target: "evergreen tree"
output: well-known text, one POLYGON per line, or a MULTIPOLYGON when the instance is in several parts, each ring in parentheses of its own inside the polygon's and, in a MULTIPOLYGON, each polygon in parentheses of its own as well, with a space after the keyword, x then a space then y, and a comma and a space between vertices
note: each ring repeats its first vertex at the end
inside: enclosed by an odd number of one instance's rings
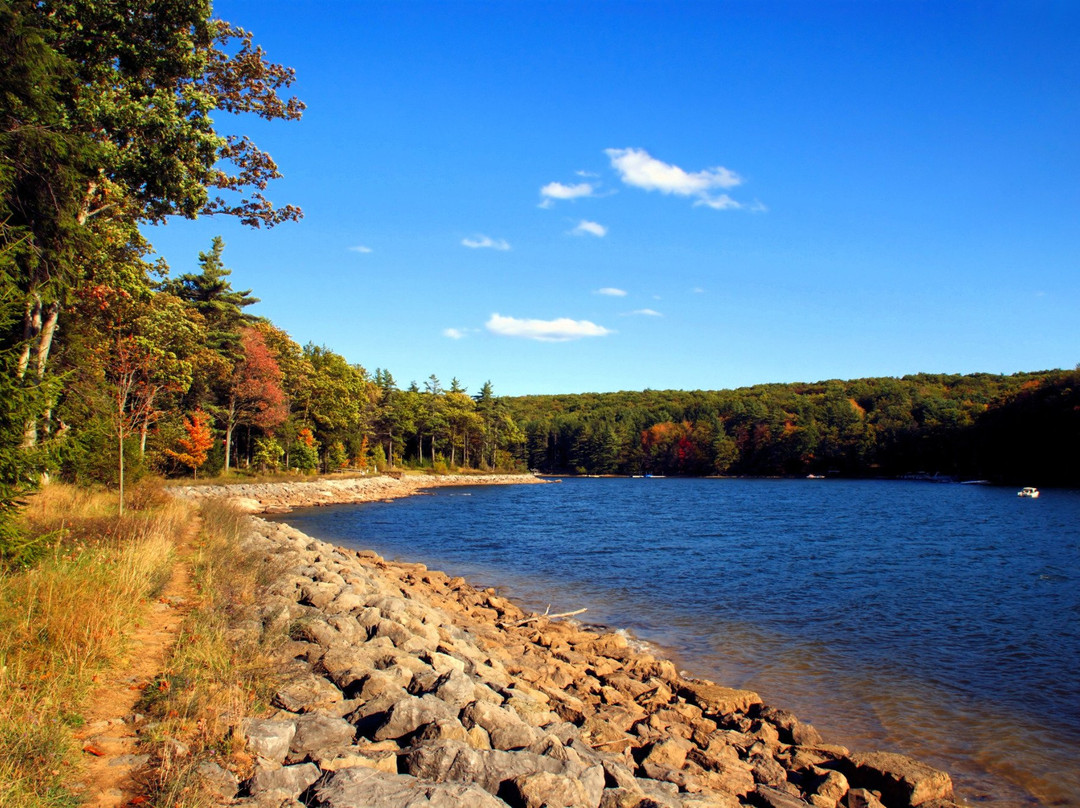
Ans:
POLYGON ((259 302, 257 298, 251 298, 252 290, 237 291, 233 289, 228 278, 232 271, 225 267, 222 256, 225 245, 221 236, 215 236, 209 252, 199 252, 199 263, 202 272, 183 274, 162 284, 162 289, 189 303, 205 318, 207 326, 207 346, 234 362, 240 358, 241 326, 259 319, 243 312, 244 308, 259 302))

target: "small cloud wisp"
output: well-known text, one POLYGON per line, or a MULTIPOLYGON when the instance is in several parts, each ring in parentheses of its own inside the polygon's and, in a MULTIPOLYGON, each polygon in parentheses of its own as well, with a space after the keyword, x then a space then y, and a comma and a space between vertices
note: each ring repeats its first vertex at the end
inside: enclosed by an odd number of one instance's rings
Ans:
POLYGON ((660 161, 653 157, 644 149, 630 148, 618 149, 613 148, 604 150, 614 169, 618 172, 623 183, 649 191, 658 191, 662 193, 695 198, 695 205, 702 205, 718 210, 739 209, 745 206, 725 193, 717 193, 717 189, 728 189, 741 185, 744 181, 738 174, 722 166, 710 168, 695 172, 688 172, 678 166, 660 161))
POLYGON ((587 320, 574 320, 570 318, 559 318, 551 320, 527 319, 508 317, 493 313, 485 325, 491 333, 501 336, 514 337, 546 342, 565 342, 587 337, 597 337, 609 335, 615 332, 587 320))
POLYGON ((608 228, 596 222, 585 220, 581 220, 577 226, 570 231, 572 235, 584 235, 589 234, 602 239, 608 232, 608 228))
POLYGON ((510 244, 504 239, 493 239, 485 235, 479 235, 474 239, 466 238, 461 240, 461 244, 466 247, 473 249, 489 248, 501 251, 506 251, 511 249, 510 244))

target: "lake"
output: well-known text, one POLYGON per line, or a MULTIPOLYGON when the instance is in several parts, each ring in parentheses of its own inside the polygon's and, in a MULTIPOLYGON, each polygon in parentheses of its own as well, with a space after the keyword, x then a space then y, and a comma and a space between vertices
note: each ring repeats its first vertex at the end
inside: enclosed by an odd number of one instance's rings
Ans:
POLYGON ((588 607, 581 619, 629 631, 659 646, 691 673, 759 692, 768 703, 794 710, 831 740, 862 750, 883 749, 914 755, 951 772, 960 797, 993 806, 1080 805, 1080 490, 1048 490, 1038 499, 1020 499, 1013 488, 890 481, 631 478, 571 479, 555 485, 446 487, 426 496, 391 502, 297 510, 282 519, 313 536, 348 546, 371 548, 388 558, 419 561, 515 598, 530 608, 560 612, 588 607))

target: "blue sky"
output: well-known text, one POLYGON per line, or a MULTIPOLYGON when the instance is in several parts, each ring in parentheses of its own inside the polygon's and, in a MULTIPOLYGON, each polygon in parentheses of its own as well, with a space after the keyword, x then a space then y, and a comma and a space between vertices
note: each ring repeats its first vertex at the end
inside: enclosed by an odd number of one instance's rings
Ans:
POLYGON ((388 368, 402 386, 435 373, 445 384, 454 376, 474 392, 489 378, 500 395, 656 388, 719 389, 753 384, 916 373, 1012 372, 1076 366, 1080 353, 1080 6, 1072 2, 562 2, 230 2, 217 2, 216 14, 251 30, 272 59, 297 69, 295 92, 309 106, 301 123, 266 123, 220 116, 220 129, 248 134, 275 157, 284 175, 267 193, 275 202, 300 204, 306 218, 268 231, 250 231, 227 219, 176 220, 147 234, 175 272, 194 271, 197 253, 220 233, 236 289, 253 288, 264 314, 299 341, 325 345, 369 369, 388 368))

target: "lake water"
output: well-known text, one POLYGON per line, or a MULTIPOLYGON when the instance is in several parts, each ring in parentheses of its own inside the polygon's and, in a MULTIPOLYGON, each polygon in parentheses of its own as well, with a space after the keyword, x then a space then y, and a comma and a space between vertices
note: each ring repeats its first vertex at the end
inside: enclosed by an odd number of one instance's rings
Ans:
POLYGON ((880 480, 566 479, 562 484, 438 489, 433 495, 383 503, 302 510, 282 518, 310 535, 466 576, 541 611, 549 605, 553 613, 588 607, 581 619, 626 629, 665 648, 686 670, 728 685, 757 690, 768 703, 794 710, 831 740, 862 750, 883 749, 908 753, 951 771, 961 798, 995 806, 1045 805, 1080 806, 1080 490, 1048 490, 1037 500, 1018 498, 1014 489, 880 480))

